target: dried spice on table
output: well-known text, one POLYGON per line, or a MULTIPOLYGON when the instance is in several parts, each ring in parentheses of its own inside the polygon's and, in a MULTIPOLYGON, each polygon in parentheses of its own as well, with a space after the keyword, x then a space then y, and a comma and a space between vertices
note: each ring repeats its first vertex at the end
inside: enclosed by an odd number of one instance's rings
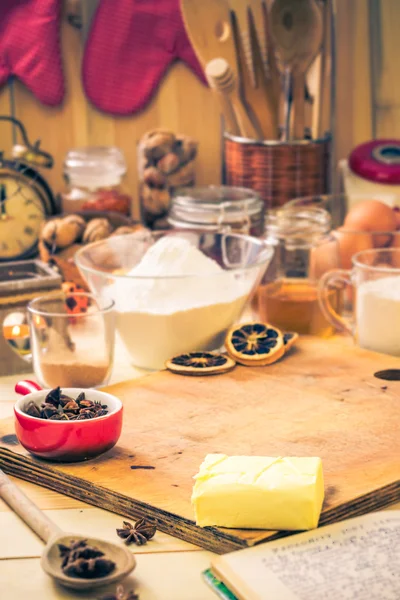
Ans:
POLYGON ((139 600, 139 595, 134 592, 133 590, 127 591, 125 593, 125 591, 122 585, 118 585, 116 589, 115 594, 107 594, 104 596, 98 599, 99 600, 139 600))
POLYGON ((99 402, 86 399, 84 392, 81 392, 75 399, 62 393, 59 386, 49 392, 40 408, 32 401, 25 408, 25 413, 36 418, 52 420, 63 420, 68 421, 93 419, 108 414, 108 406, 99 402))
POLYGON ((143 545, 147 543, 147 541, 154 537, 156 530, 156 526, 142 518, 133 525, 129 522, 123 520, 123 528, 116 529, 117 535, 123 539, 127 545, 134 543, 137 545, 143 545))
POLYGON ((105 557, 105 554, 100 550, 92 546, 88 545, 86 540, 71 541, 70 547, 63 544, 58 545, 62 561, 61 568, 64 574, 72 577, 93 578, 104 577, 113 571, 116 566, 115 562, 105 557))

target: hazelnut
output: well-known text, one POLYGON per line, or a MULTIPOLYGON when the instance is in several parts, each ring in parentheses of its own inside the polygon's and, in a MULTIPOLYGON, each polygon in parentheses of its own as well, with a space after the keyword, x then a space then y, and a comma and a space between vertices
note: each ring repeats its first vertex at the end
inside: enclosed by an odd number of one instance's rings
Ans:
POLYGON ((174 172, 179 168, 180 162, 179 158, 174 152, 169 152, 162 157, 157 163, 157 167, 163 174, 168 175, 174 172))
POLYGON ((161 188, 165 187, 166 183, 166 179, 164 175, 155 167, 149 167, 145 169, 143 175, 143 179, 146 184, 150 187, 155 188, 161 188))
POLYGON ((112 228, 108 220, 103 218, 96 218, 89 221, 84 232, 83 237, 83 243, 89 243, 107 238, 112 232, 112 228))
POLYGON ((193 160, 182 166, 179 170, 172 174, 168 176, 168 185, 172 187, 176 187, 194 184, 195 180, 195 164, 194 160, 193 160))

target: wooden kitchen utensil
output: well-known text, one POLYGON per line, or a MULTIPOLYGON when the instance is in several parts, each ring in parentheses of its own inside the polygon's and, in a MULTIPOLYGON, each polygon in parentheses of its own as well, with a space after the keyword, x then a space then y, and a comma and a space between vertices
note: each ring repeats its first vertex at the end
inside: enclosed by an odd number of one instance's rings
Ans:
POLYGON ((117 582, 127 576, 136 567, 136 561, 132 552, 122 546, 101 540, 84 538, 80 536, 65 533, 42 512, 0 469, 0 496, 10 507, 46 544, 42 556, 41 565, 45 572, 63 586, 79 590, 94 588, 117 582), (90 546, 94 546, 103 552, 105 557, 115 562, 117 567, 108 575, 91 579, 68 576, 61 569, 61 559, 58 544, 69 546, 73 541, 86 540, 90 546))
POLYGON ((331 0, 324 0, 322 8, 323 20, 323 35, 322 33, 323 42, 320 55, 318 81, 318 89, 315 98, 315 109, 313 117, 313 130, 315 138, 322 136, 324 132, 324 108, 330 103, 328 102, 329 86, 327 80, 328 54, 329 56, 328 50, 330 46, 330 28, 331 6, 331 0))
POLYGON ((314 0, 274 0, 270 13, 271 30, 277 51, 279 60, 285 73, 286 84, 285 88, 286 102, 285 131, 285 140, 289 137, 288 129, 290 120, 288 99, 290 78, 293 78, 293 103, 295 108, 294 125, 294 138, 299 139, 304 139, 304 96, 305 74, 311 63, 319 52, 322 41, 322 20, 321 11, 314 0))
MULTIPOLYGON (((262 20, 265 39, 265 43, 267 55, 267 74, 270 78, 275 100, 276 110, 277 114, 279 115, 280 100, 282 91, 281 80, 281 75, 277 63, 275 52, 275 48, 273 43, 269 19, 269 9, 266 2, 261 2, 262 12, 262 20)), ((255 14, 253 7, 253 0, 251 0, 251 6, 254 16, 255 14)))
MULTIPOLYGON (((238 34, 237 39, 234 34, 238 66, 238 70, 240 70, 240 65, 241 61, 239 58, 238 46, 241 45, 241 52, 245 60, 253 88, 256 87, 255 77, 252 63, 250 43, 250 37, 248 27, 247 10, 248 4, 246 0, 228 0, 231 11, 235 15, 236 30, 238 34)), ((243 81, 242 86, 244 87, 243 81)))
POLYGON ((257 92, 257 98, 254 94, 252 101, 249 102, 259 118, 260 123, 263 129, 264 139, 275 140, 279 139, 279 117, 272 79, 266 76, 264 62, 262 56, 253 14, 249 7, 247 12, 250 43, 251 56, 257 92))
MULTIPOLYGON (((181 11, 188 36, 199 60, 204 70, 208 62, 217 57, 224 58, 230 66, 237 80, 238 74, 235 49, 230 20, 230 9, 227 0, 180 0, 181 11)), ((240 135, 239 128, 233 111, 230 102, 226 102, 224 94, 218 93, 218 98, 225 121, 226 130, 233 135, 240 135)))
POLYGON ((276 139, 277 130, 273 128, 273 119, 269 117, 269 108, 266 102, 265 91, 259 86, 255 88, 254 72, 252 76, 246 59, 243 44, 243 39, 240 33, 236 12, 232 11, 231 16, 231 24, 235 43, 240 81, 241 92, 246 102, 247 110, 251 120, 263 139, 276 139))
POLYGON ((215 58, 206 64, 205 72, 211 86, 223 93, 230 102, 232 106, 239 128, 240 136, 251 139, 260 139, 262 136, 261 132, 256 129, 252 122, 245 106, 239 92, 239 83, 235 74, 231 67, 225 59, 221 58, 215 58))

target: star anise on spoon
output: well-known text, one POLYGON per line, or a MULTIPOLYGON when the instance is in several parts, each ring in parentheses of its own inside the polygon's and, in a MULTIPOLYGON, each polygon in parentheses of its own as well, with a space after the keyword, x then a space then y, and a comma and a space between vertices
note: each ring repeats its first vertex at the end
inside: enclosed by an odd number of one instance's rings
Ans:
POLYGON ((129 522, 123 520, 123 528, 117 529, 117 535, 123 539, 127 545, 134 543, 137 545, 143 545, 154 536, 156 532, 156 528, 154 525, 142 518, 133 525, 129 522))

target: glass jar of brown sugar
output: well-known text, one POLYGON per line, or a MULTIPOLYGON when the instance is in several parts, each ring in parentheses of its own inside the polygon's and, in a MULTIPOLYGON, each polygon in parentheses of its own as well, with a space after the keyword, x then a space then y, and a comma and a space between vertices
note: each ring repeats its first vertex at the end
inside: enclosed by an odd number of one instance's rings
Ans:
POLYGON ((262 237, 264 229, 264 204, 258 194, 247 188, 224 186, 206 186, 190 188, 180 188, 173 195, 167 221, 172 227, 188 229, 206 229, 212 231, 230 231, 238 233, 243 233, 257 237, 262 237))

